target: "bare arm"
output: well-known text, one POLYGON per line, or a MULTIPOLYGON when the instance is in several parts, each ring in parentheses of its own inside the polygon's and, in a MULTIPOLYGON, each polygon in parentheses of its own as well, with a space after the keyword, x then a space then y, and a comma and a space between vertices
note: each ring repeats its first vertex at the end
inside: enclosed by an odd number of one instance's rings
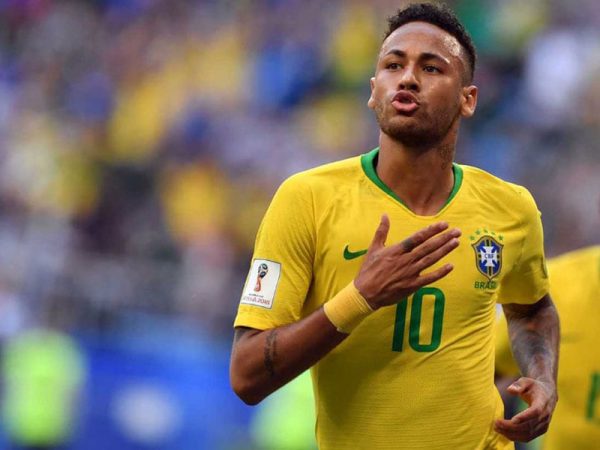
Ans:
POLYGON ((507 304, 503 306, 508 325, 510 339, 514 357, 523 376, 510 386, 507 391, 522 398, 529 404, 529 408, 508 420, 500 420, 496 422, 496 430, 513 440, 523 441, 527 442, 546 432, 558 398, 556 388, 558 361, 559 327, 559 319, 552 300, 547 295, 532 305, 507 304))
POLYGON ((514 357, 523 375, 535 379, 556 384, 558 363, 559 319, 556 309, 550 297, 547 295, 533 305, 522 305, 512 304, 504 305, 504 312, 507 319, 510 339, 514 357))
MULTIPOLYGON (((230 367, 230 378, 233 389, 243 401, 254 405, 316 363, 344 340, 348 335, 338 331, 321 308, 309 316, 295 323, 263 331, 247 328, 236 328, 230 367)), ((449 226, 442 222, 430 226, 421 230, 400 243, 388 247, 384 246, 389 228, 389 219, 384 216, 370 246, 362 266, 354 282, 356 287, 374 310, 380 307, 394 304, 422 286, 429 284, 445 276, 452 270, 452 266, 446 265, 430 273, 421 275, 421 271, 425 270, 458 246, 457 238, 461 233, 454 229, 441 234, 449 226)))
POLYGON ((301 321, 288 325, 263 331, 242 327, 236 328, 230 370, 230 376, 233 389, 246 404, 256 404, 273 392, 313 365, 345 339, 348 335, 337 331, 335 327, 326 316, 322 307, 301 321))

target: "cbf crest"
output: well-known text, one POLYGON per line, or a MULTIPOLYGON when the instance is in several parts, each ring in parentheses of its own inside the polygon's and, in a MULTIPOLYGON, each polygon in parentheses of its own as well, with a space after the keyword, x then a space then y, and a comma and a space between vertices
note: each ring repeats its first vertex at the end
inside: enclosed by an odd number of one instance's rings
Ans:
POLYGON ((499 274, 502 266, 502 253, 503 245, 498 242, 495 238, 489 235, 483 235, 479 240, 472 245, 475 252, 476 262, 477 269, 490 280, 491 280, 499 274))

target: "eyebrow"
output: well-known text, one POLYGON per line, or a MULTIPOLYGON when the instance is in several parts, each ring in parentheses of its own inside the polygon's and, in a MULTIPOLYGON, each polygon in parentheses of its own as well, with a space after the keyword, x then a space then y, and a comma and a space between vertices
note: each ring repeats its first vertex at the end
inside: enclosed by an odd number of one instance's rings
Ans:
MULTIPOLYGON (((446 64, 450 64, 450 61, 442 56, 436 53, 424 52, 419 55, 419 60, 430 60, 432 59, 440 61, 446 64)), ((389 55, 395 55, 399 57, 405 57, 408 55, 404 51, 397 49, 392 49, 383 56, 385 57, 389 55)))

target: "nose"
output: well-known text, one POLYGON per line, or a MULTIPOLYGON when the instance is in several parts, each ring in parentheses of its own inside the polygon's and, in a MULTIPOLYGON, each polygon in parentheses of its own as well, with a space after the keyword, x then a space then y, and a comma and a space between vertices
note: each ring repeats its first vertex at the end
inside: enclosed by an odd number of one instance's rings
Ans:
POLYGON ((398 82, 398 86, 399 90, 419 91, 420 86, 419 81, 416 75, 414 66, 410 65, 405 68, 401 73, 400 78, 398 82))

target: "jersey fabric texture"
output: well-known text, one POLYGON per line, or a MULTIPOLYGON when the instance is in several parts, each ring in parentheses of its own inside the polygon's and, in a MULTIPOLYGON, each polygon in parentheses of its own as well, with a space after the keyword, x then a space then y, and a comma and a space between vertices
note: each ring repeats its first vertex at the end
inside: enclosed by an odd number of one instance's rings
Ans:
MULTIPOLYGON (((598 449, 600 444, 600 329, 598 322, 600 315, 600 246, 594 246, 565 254, 549 261, 548 266, 551 281, 550 292, 560 317, 561 325, 560 359, 558 375, 558 389, 559 399, 548 432, 544 435, 542 449, 547 450, 559 450, 569 448, 584 450, 598 449)), ((505 319, 499 321, 497 339, 497 369, 499 373, 509 375, 518 375, 518 369, 512 358, 505 319)))
MULTIPOLYGON (((493 382, 495 302, 530 304, 540 299, 547 291, 540 215, 531 195, 522 187, 505 182, 479 169, 457 164, 453 165, 455 186, 445 206, 434 216, 419 216, 410 211, 377 176, 375 166, 378 153, 376 149, 366 154, 299 173, 286 180, 275 195, 259 229, 253 259, 280 264, 281 271, 273 300, 268 307, 241 302, 234 326, 268 329, 298 321, 320 307, 355 278, 382 215, 388 213, 391 225, 386 245, 397 243, 427 225, 443 220, 462 231, 461 245, 430 270, 451 262, 455 268, 448 276, 389 307, 379 309, 362 322, 347 339, 311 369, 317 410, 317 440, 320 449, 489 449, 512 448, 512 444, 493 431, 493 420, 503 415, 502 404, 493 382)), ((251 270, 243 293, 251 291, 260 275, 251 270)))

